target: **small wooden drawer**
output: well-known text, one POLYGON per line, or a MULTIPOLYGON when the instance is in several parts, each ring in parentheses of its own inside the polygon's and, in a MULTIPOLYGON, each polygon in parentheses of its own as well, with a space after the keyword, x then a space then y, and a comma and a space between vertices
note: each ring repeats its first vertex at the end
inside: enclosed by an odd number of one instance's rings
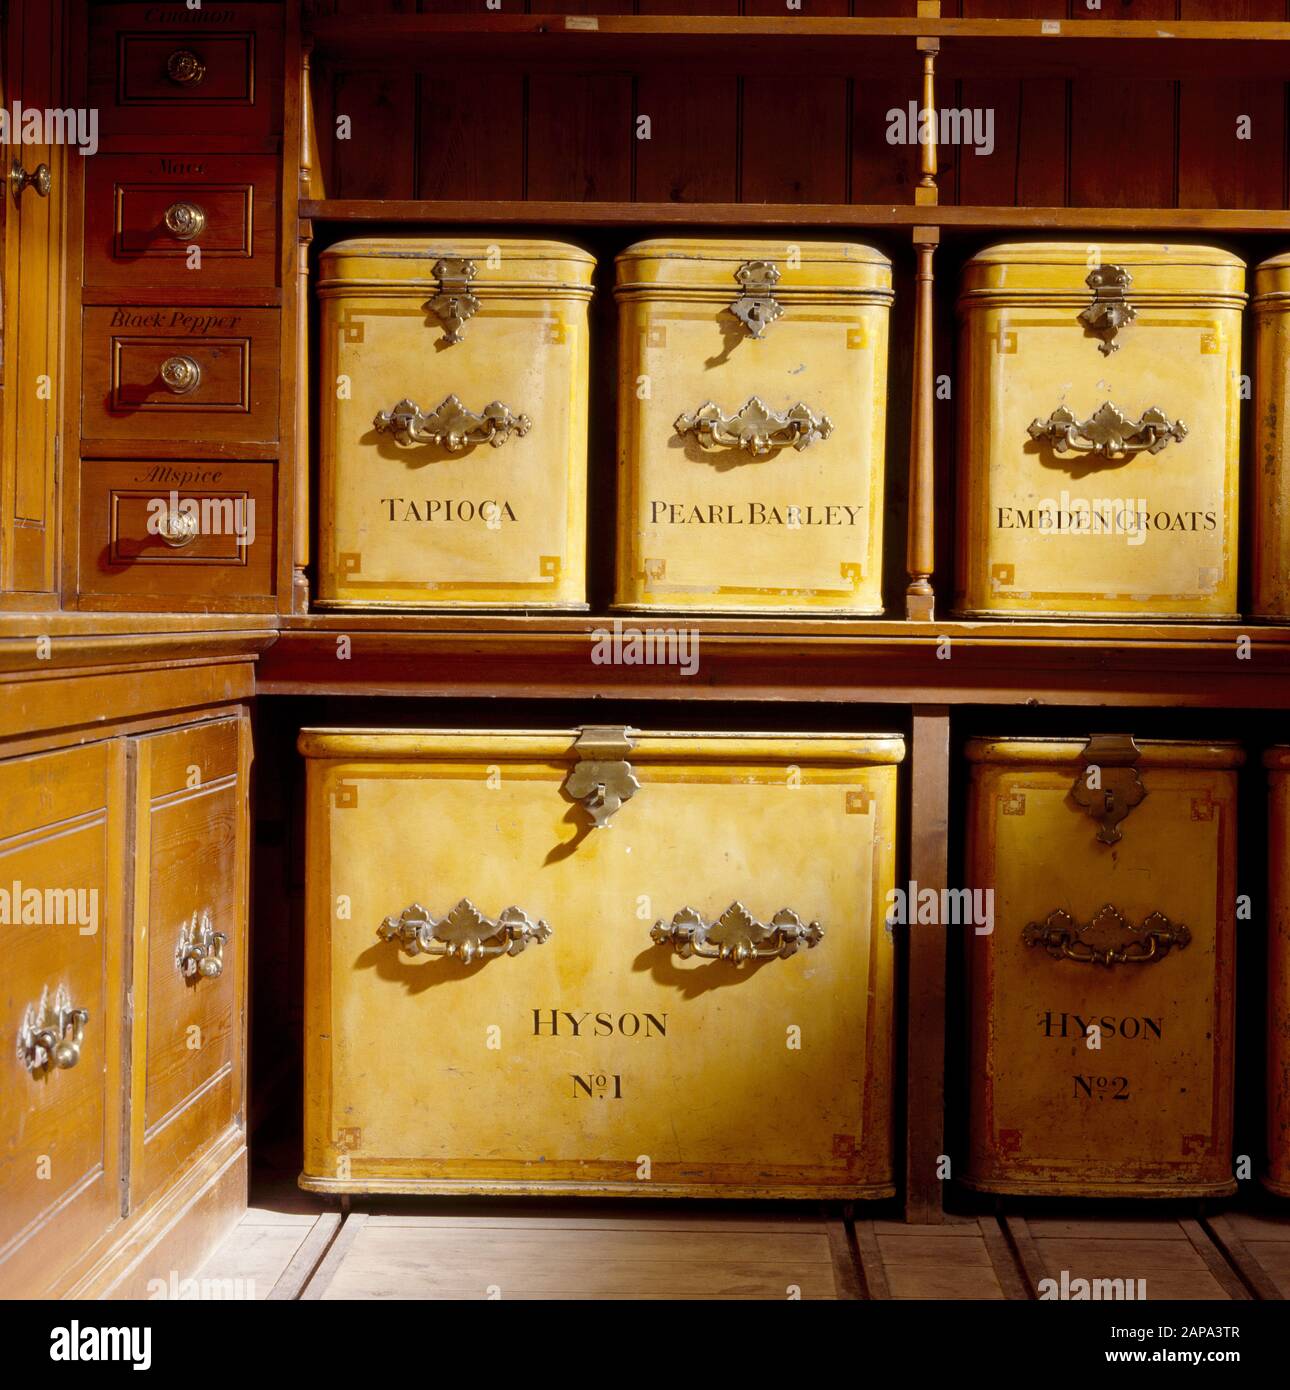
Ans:
POLYGON ((147 869, 146 890, 136 897, 134 972, 134 1054, 143 1058, 143 1091, 132 1111, 131 1201, 138 1206, 169 1185, 237 1119, 242 1102, 246 801, 241 752, 242 719, 232 717, 137 739, 138 860, 147 869))
POLYGON ((103 136, 110 143, 114 137, 128 137, 135 143, 234 149, 265 140, 281 128, 282 6, 260 4, 207 2, 198 9, 179 4, 134 3, 92 7, 90 23, 89 105, 100 109, 103 136))
POLYGON ((268 156, 190 155, 157 155, 103 156, 87 163, 85 277, 89 286, 137 285, 142 282, 199 291, 206 288, 275 286, 278 282, 277 244, 277 160, 268 156))
POLYGON ((82 463, 81 484, 82 509, 80 593, 92 607, 111 607, 130 599, 145 601, 147 607, 217 610, 240 606, 239 600, 273 595, 276 464, 269 462, 95 460, 82 463))
POLYGON ((88 1252, 119 1218, 122 960, 119 885, 122 875, 121 807, 116 799, 123 769, 117 745, 106 742, 0 763, 0 993, 6 1042, 0 1063, 0 1298, 39 1298, 58 1293, 75 1259, 88 1252))
POLYGON ((123 305, 87 307, 84 311, 83 438, 104 440, 197 439, 208 441, 272 442, 278 438, 279 319, 277 310, 210 306, 156 307, 123 305))

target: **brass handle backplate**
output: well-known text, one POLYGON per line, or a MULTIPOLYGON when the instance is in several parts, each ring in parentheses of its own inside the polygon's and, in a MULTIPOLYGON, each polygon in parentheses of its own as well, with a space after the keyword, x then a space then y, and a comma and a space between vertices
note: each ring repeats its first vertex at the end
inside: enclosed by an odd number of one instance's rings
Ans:
POLYGON ((445 330, 444 343, 455 344, 464 340, 464 324, 479 311, 480 301, 469 289, 478 271, 474 261, 467 258, 445 258, 438 260, 433 268, 433 273, 438 283, 438 292, 422 306, 439 319, 445 330))
POLYGON ((1092 332, 1103 339, 1098 348, 1104 356, 1119 350, 1120 344, 1115 340, 1120 330, 1135 320, 1138 311, 1126 299, 1126 292, 1132 283, 1132 276, 1126 268, 1108 263, 1091 269, 1085 281, 1093 293, 1092 301, 1077 317, 1092 332))
POLYGON ((1136 766, 1141 751, 1131 735, 1098 734, 1091 736, 1080 755, 1080 766, 1071 788, 1072 799, 1100 824, 1096 839, 1107 845, 1116 844, 1122 837, 1121 824, 1148 793, 1136 766))
POLYGON ((704 449, 738 448, 755 457, 765 456, 775 449, 790 446, 801 452, 816 440, 828 438, 834 427, 827 415, 816 415, 801 401, 782 413, 772 411, 759 397, 753 396, 733 415, 725 415, 714 402, 708 401, 692 414, 681 414, 673 425, 679 436, 693 435, 704 449))
POLYGON ((11 165, 9 179, 15 202, 19 201, 23 192, 29 187, 40 197, 48 197, 52 186, 52 176, 48 165, 43 162, 39 163, 33 171, 28 172, 18 160, 14 160, 11 165))
POLYGON ((404 398, 389 410, 378 413, 373 422, 377 431, 391 434, 401 445, 433 444, 454 453, 479 444, 501 447, 512 435, 525 436, 532 426, 528 415, 514 413, 500 401, 491 402, 479 413, 471 412, 456 395, 450 395, 434 411, 424 412, 410 399, 404 398))
POLYGON ((223 950, 228 938, 225 933, 214 931, 210 912, 203 912, 199 917, 195 912, 190 921, 182 926, 175 954, 176 966, 186 979, 215 978, 223 973, 223 950))
POLYGON ((19 1035, 18 1056, 31 1074, 42 1071, 51 1066, 65 1070, 76 1065, 79 1060, 89 1015, 87 1009, 74 1007, 64 986, 59 984, 51 1000, 47 987, 43 992, 39 1004, 27 1008, 19 1035))
POLYGON ((731 311, 753 338, 762 339, 767 326, 783 314, 783 307, 771 293, 780 280, 780 271, 773 262, 757 260, 745 262, 734 274, 743 292, 730 306, 731 311))
POLYGON ((544 944, 553 932, 545 921, 534 922, 517 906, 508 907, 494 920, 483 915, 468 898, 463 898, 443 917, 436 919, 418 903, 411 904, 397 917, 386 917, 376 932, 382 941, 395 941, 409 957, 423 954, 453 957, 467 964, 478 958, 485 959, 505 954, 516 956, 530 944, 544 944))
POLYGON ((186 201, 178 201, 167 208, 163 219, 166 229, 175 239, 190 242, 199 238, 205 230, 207 220, 205 211, 197 204, 186 201))
POLYGON ((580 731, 573 749, 579 760, 569 773, 562 789, 585 808, 594 828, 603 828, 611 817, 640 789, 640 784, 627 757, 634 745, 633 733, 624 726, 585 726, 580 731))
POLYGON ((166 66, 167 77, 176 85, 190 87, 200 85, 206 74, 206 66, 196 54, 186 49, 179 49, 169 55, 166 66))
POLYGON ((163 383, 169 391, 177 395, 188 394, 199 386, 202 374, 200 364, 188 355, 175 355, 165 360, 161 366, 159 374, 163 383))
POLYGON ((1112 462, 1121 462, 1142 452, 1157 454, 1173 442, 1181 442, 1189 433, 1182 420, 1174 421, 1158 407, 1150 407, 1136 420, 1129 417, 1117 406, 1107 400, 1093 415, 1082 421, 1067 407, 1061 405, 1046 419, 1036 419, 1028 426, 1028 433, 1035 442, 1048 442, 1058 454, 1072 453, 1100 456, 1112 462))
POLYGON ((1059 909, 1052 912, 1041 922, 1031 922, 1023 929, 1022 940, 1027 946, 1042 945, 1050 956, 1079 963, 1101 964, 1109 967, 1119 964, 1144 964, 1164 959, 1172 947, 1185 948, 1192 938, 1187 926, 1173 922, 1163 913, 1153 912, 1135 927, 1110 903, 1101 907, 1087 923, 1080 924, 1066 911, 1059 909))
POLYGON ((782 909, 766 924, 755 919, 741 903, 735 901, 714 922, 709 922, 695 909, 687 907, 675 914, 670 923, 660 919, 651 929, 651 938, 657 944, 672 947, 682 959, 696 956, 726 961, 740 967, 750 960, 792 956, 803 945, 811 949, 820 943, 824 933, 819 922, 805 923, 792 909, 782 909))

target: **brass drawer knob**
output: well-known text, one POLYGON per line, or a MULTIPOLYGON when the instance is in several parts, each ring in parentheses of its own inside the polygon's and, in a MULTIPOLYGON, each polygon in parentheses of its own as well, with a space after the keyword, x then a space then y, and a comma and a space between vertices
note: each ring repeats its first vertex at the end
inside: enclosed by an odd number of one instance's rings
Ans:
POLYGON ((463 898, 443 917, 436 919, 418 903, 413 903, 397 917, 386 917, 376 932, 380 940, 396 942, 408 956, 421 954, 453 957, 466 964, 504 954, 516 956, 530 944, 544 944, 553 933, 546 921, 533 922, 519 907, 507 907, 496 920, 488 918, 467 898, 463 898))
POLYGON ((168 232, 176 239, 186 241, 193 241, 200 237, 206 226, 206 213, 198 204, 185 201, 180 201, 171 205, 164 214, 164 224, 168 232))
POLYGON ((19 1036, 19 1054, 29 1072, 36 1073, 52 1066, 58 1069, 70 1069, 79 1061, 89 1015, 86 1009, 73 1006, 65 987, 59 985, 51 999, 46 987, 38 1005, 27 1008, 19 1036))
POLYGON ((715 921, 709 922, 695 909, 686 906, 667 923, 661 919, 651 928, 651 939, 658 945, 670 946, 683 960, 695 956, 725 961, 739 968, 750 960, 789 957, 803 945, 813 949, 822 939, 824 933, 820 922, 805 923, 793 910, 785 908, 776 913, 769 923, 763 923, 752 916, 742 903, 735 901, 715 921))
POLYGON ((227 941, 226 934, 213 930, 210 912, 203 912, 199 918, 195 912, 190 921, 182 926, 175 956, 177 968, 186 979, 217 978, 223 973, 223 949, 227 941))
POLYGON ((828 438, 834 429, 828 415, 816 415, 801 401, 782 413, 772 411, 759 397, 753 396, 735 414, 727 415, 711 400, 703 404, 692 414, 681 414, 673 425, 679 436, 693 435, 703 449, 723 449, 738 448, 754 457, 762 457, 776 449, 791 445, 795 450, 802 451, 816 440, 828 438))
POLYGON ((501 401, 490 402, 480 413, 471 412, 455 394, 448 396, 434 411, 424 412, 410 399, 404 398, 388 411, 379 412, 373 422, 376 431, 391 434, 400 445, 432 444, 456 453, 473 446, 485 443, 500 448, 512 435, 525 436, 531 428, 531 420, 524 414, 516 415, 501 401))
POLYGON ((176 85, 188 87, 198 86, 203 80, 206 74, 206 66, 196 54, 186 49, 179 49, 169 55, 166 66, 167 77, 176 85))
POLYGON ((182 548, 190 544, 199 534, 199 520, 195 512, 168 508, 156 524, 156 533, 165 544, 176 549, 182 548))
POLYGON ((14 160, 11 165, 9 178, 15 202, 19 201, 23 192, 29 187, 33 189, 37 195, 43 198, 49 196, 52 185, 52 176, 48 165, 41 161, 33 171, 28 172, 18 160, 14 160))
POLYGON ((173 394, 180 395, 191 393, 200 383, 202 375, 200 365, 192 357, 185 355, 176 355, 165 360, 160 369, 160 376, 163 383, 173 394))
POLYGON ((1144 451, 1151 454, 1159 453, 1174 441, 1181 442, 1189 431, 1181 420, 1175 422, 1157 407, 1148 408, 1137 421, 1129 417, 1117 406, 1107 400, 1089 419, 1080 421, 1068 407, 1060 406, 1046 419, 1035 419, 1028 428, 1029 436, 1038 443, 1050 443, 1057 454, 1073 453, 1100 456, 1116 464, 1144 451))
POLYGON ((1173 923, 1164 913, 1153 912, 1135 927, 1112 904, 1104 904, 1087 923, 1080 924, 1068 913, 1058 908, 1041 922, 1031 922, 1023 929, 1022 940, 1027 946, 1042 945, 1050 957, 1081 963, 1099 964, 1109 967, 1119 964, 1144 964, 1162 960, 1174 946, 1183 949, 1189 944, 1192 935, 1186 925, 1173 923))

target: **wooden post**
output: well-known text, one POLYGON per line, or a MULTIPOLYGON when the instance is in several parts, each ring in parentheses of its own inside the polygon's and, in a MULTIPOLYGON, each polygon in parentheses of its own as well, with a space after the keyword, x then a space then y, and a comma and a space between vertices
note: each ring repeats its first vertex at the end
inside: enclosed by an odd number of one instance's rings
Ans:
POLYGON ((934 205, 938 203, 937 174, 937 141, 938 125, 935 95, 935 62, 939 49, 939 39, 919 37, 916 41, 918 51, 923 54, 922 94, 918 133, 920 154, 920 178, 915 190, 915 205, 934 205))
MULTIPOLYGON (((908 966, 905 1218, 911 1224, 940 1224, 943 1220, 943 1181, 938 1175, 938 1161, 944 1150, 946 927, 908 924, 908 966)), ((950 752, 950 720, 947 706, 914 706, 912 724, 909 876, 921 889, 930 888, 938 893, 947 885, 950 752)))
MULTIPOLYGON (((307 571, 310 558, 310 510, 308 414, 310 373, 308 332, 309 304, 308 254, 312 236, 312 222, 298 221, 296 252, 296 335, 294 497, 292 551, 292 612, 306 613, 309 601, 307 571)), ((316 199, 324 196, 318 158, 312 100, 310 62, 312 43, 306 39, 300 49, 300 111, 299 198, 316 199)))
POLYGON ((913 237, 917 255, 908 494, 908 521, 906 618, 910 620, 931 622, 934 618, 934 592, 930 581, 934 568, 935 490, 934 399, 935 387, 933 344, 934 324, 933 252, 939 239, 938 227, 915 227, 913 237))

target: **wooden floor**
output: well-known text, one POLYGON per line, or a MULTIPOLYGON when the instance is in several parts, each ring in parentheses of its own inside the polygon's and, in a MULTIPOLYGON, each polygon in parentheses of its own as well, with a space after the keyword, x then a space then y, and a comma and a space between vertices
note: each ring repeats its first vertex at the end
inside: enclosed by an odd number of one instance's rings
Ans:
POLYGON ((343 1215, 311 1197, 277 1185, 264 1193, 196 1277, 227 1297, 336 1300, 395 1297, 417 1299, 1025 1299, 1038 1297, 1042 1279, 1142 1279, 1149 1299, 1282 1299, 1290 1297, 1290 1216, 1233 1214, 1201 1217, 1011 1216, 953 1217, 940 1227, 910 1227, 896 1222, 844 1217, 840 1211, 674 1204, 519 1204, 490 1202, 384 1205, 375 1200, 343 1215))

